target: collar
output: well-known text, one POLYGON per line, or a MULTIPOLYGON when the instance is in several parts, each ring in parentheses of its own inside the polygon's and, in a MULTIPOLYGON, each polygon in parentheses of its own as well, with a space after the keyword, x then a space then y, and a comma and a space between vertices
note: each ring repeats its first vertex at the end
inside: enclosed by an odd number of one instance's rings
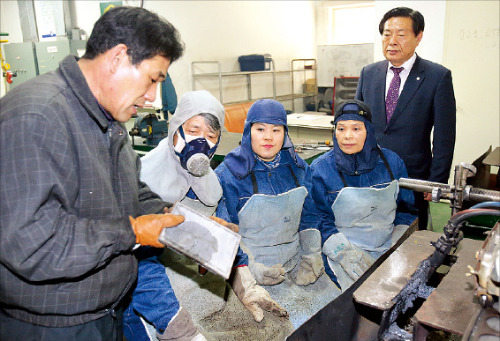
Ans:
POLYGON ((409 59, 400 66, 398 67, 394 66, 391 62, 388 62, 387 70, 390 70, 391 67, 399 68, 402 67, 409 73, 411 70, 416 60, 417 56, 416 52, 414 52, 414 53, 410 59, 409 59))
POLYGON ((104 114, 110 122, 115 121, 115 120, 110 113, 105 110, 100 104, 97 100, 98 99, 95 99, 98 104, 99 107, 104 114))
POLYGON ((88 84, 77 62, 79 58, 69 55, 63 59, 60 63, 59 69, 65 79, 66 82, 80 103, 86 110, 91 117, 95 120, 103 132, 107 131, 110 121, 107 116, 105 111, 102 110, 98 102, 88 86, 88 84))

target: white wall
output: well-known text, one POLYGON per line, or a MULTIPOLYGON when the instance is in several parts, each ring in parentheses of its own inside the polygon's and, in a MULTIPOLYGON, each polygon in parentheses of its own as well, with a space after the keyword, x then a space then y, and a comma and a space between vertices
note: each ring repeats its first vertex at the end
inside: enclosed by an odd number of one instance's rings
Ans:
MULTIPOLYGON (((485 152, 490 145, 494 148, 500 145, 500 108, 499 101, 500 87, 499 70, 500 58, 500 1, 450 1, 447 3, 444 53, 443 64, 451 69, 457 105, 457 138, 455 150, 454 165, 460 162, 472 163, 475 159, 485 152)), ((499 167, 492 167, 492 171, 497 172, 499 167)))
MULTIPOLYGON (((315 58, 316 52, 314 3, 310 1, 145 1, 145 7, 154 11, 171 21, 180 32, 186 45, 186 51, 183 58, 172 65, 170 72, 179 95, 191 89, 191 61, 222 61, 222 71, 239 71, 237 57, 241 55, 270 53, 275 61, 277 70, 290 69, 290 60, 296 58, 315 58)), ((231 78, 223 84, 234 85, 233 91, 228 90, 224 94, 224 101, 246 99, 246 90, 243 78, 231 78)), ((271 78, 263 75, 261 86, 254 86, 254 95, 272 95, 271 78)), ((278 94, 290 93, 290 80, 287 74, 278 80, 278 94)), ((218 96, 217 90, 213 88, 216 82, 205 81, 196 88, 206 87, 218 96)), ((252 81, 259 85, 259 76, 252 81)))
MULTIPOLYGON (((179 96, 192 89, 191 72, 191 61, 220 60, 224 71, 236 71, 240 69, 236 58, 241 55, 270 53, 275 61, 277 70, 290 69, 290 60, 296 58, 316 58, 315 19, 315 1, 168 1, 144 0, 144 7, 157 13, 171 22, 179 31, 186 46, 185 55, 178 61, 173 63, 169 71, 179 96)), ((76 0, 73 4, 76 14, 74 25, 84 30, 90 35, 93 25, 100 15, 99 0, 76 0)), ((234 78, 223 83, 230 89, 224 92, 224 101, 246 99, 246 84, 242 78, 234 78)), ((253 78, 254 96, 264 95, 272 96, 271 78, 267 76, 253 78)), ((278 76, 278 95, 291 92, 291 88, 289 75, 278 76)), ((20 32, 20 24, 14 22, 8 23, 4 20, 4 4, 17 9, 17 1, 2 1, 2 28, 7 25, 20 32)), ((209 88, 218 97, 217 82, 207 82, 199 84, 197 88, 209 88)), ((20 34, 19 39, 10 40, 14 42, 23 41, 20 34)), ((13 13, 12 17, 19 18, 18 13, 13 13)))
MULTIPOLYGON (((191 61, 221 61, 223 71, 239 71, 237 57, 241 55, 270 53, 275 61, 277 70, 290 69, 290 60, 296 58, 316 58, 315 19, 314 2, 308 1, 153 1, 144 0, 144 7, 157 13, 171 22, 179 31, 186 46, 185 55, 178 61, 173 63, 169 71, 174 83, 178 96, 192 89, 191 61)), ((77 0, 75 4, 77 11, 76 24, 90 35, 93 24, 99 17, 99 5, 98 1, 77 0)), ((245 99, 247 94, 244 78, 225 79, 224 101, 245 99)), ((263 95, 272 95, 271 78, 262 76, 252 79, 254 96, 263 95)), ((196 85, 198 90, 204 88, 211 91, 218 97, 218 81, 205 79, 196 85)), ((278 95, 290 92, 290 80, 287 75, 278 79, 278 95)))

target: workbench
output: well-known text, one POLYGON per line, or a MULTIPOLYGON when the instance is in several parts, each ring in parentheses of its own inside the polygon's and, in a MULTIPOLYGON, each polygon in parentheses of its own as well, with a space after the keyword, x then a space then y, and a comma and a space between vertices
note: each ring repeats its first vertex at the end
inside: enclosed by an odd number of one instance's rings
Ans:
POLYGON ((313 112, 306 112, 302 113, 293 113, 287 116, 287 123, 290 136, 295 143, 295 139, 306 139, 320 141, 332 140, 332 130, 334 117, 325 113, 313 112))

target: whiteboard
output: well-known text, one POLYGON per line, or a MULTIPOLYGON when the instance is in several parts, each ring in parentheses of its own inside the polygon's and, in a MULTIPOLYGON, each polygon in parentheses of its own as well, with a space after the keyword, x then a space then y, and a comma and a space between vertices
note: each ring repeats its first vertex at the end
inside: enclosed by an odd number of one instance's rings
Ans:
POLYGON ((338 77, 342 76, 349 77, 358 77, 363 67, 373 62, 373 54, 374 44, 368 44, 333 45, 322 45, 318 46, 318 86, 325 87, 333 87, 334 77, 338 77))

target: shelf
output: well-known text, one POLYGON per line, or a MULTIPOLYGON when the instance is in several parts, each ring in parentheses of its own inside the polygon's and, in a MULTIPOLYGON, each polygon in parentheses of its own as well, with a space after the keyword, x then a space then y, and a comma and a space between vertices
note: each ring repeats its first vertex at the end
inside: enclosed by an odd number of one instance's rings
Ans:
MULTIPOLYGON (((220 76, 241 76, 257 74, 273 74, 288 73, 304 71, 316 71, 316 69, 297 69, 295 70, 274 70, 252 71, 248 71, 226 72, 222 72, 221 71, 220 76)), ((214 77, 218 77, 220 73, 214 72, 210 73, 207 73, 193 74, 194 79, 195 78, 214 77)), ((192 63, 196 63, 198 62, 194 62, 192 63)))
POLYGON ((295 104, 294 100, 302 98, 315 97, 314 103, 317 103, 317 89, 316 76, 317 68, 315 59, 295 59, 291 61, 291 68, 287 70, 275 70, 274 60, 270 60, 270 70, 252 71, 222 72, 220 61, 196 61, 192 62, 192 86, 193 90, 197 89, 196 80, 202 78, 218 78, 219 84, 219 99, 223 105, 238 104, 248 102, 252 102, 259 99, 273 99, 279 101, 292 101, 292 108, 295 112, 295 104), (245 75, 247 87, 247 98, 238 101, 224 102, 222 79, 226 77, 237 77, 245 75), (270 96, 252 97, 252 75, 260 75, 267 75, 272 77, 273 94, 270 96), (303 72, 304 84, 306 80, 306 73, 313 73, 316 87, 315 85, 316 92, 310 92, 294 93, 295 89, 296 76, 294 75, 298 72, 303 72), (277 86, 276 79, 276 74, 290 74, 291 82, 291 87, 292 93, 285 95, 276 95, 277 86), (197 73, 197 68, 199 68, 201 63, 211 65, 217 69, 217 72, 201 72, 197 73))

